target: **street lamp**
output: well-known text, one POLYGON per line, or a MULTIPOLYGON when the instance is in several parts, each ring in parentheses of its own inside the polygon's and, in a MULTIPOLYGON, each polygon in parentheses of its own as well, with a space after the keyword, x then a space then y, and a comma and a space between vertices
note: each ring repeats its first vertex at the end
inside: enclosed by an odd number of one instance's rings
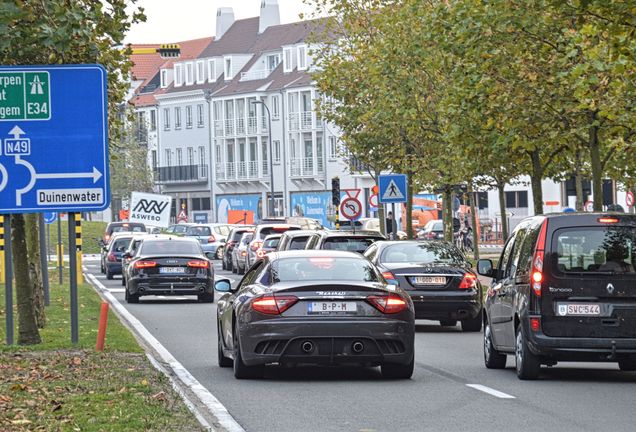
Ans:
POLYGON ((273 161, 272 140, 271 117, 270 111, 266 104, 262 101, 258 100, 252 100, 251 103, 254 104, 261 104, 265 109, 267 113, 268 117, 268 132, 269 154, 269 160, 270 182, 270 202, 268 214, 271 218, 275 215, 273 213, 274 207, 274 194, 273 171, 273 161))
POLYGON ((209 163, 208 175, 211 194, 211 200, 212 222, 217 222, 216 206, 215 199, 215 169, 213 157, 214 153, 214 147, 212 137, 213 119, 211 105, 212 95, 213 93, 211 89, 206 89, 204 92, 204 97, 207 103, 208 109, 208 115, 209 125, 208 129, 209 149, 209 153, 208 157, 209 163))

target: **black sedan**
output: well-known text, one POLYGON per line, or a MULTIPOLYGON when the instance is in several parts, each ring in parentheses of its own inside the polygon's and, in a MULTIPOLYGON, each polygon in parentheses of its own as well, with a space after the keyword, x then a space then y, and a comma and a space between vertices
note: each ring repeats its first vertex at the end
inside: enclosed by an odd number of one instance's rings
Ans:
POLYGON ((439 320, 442 326, 455 326, 460 319, 463 331, 477 332, 481 330, 482 322, 483 299, 481 283, 461 252, 453 245, 444 241, 384 241, 375 243, 366 250, 364 255, 379 268, 385 278, 389 280, 395 280, 412 298, 417 319, 439 320))
POLYGON ((144 240, 129 264, 126 283, 125 298, 128 303, 138 303, 141 296, 154 295, 197 295, 200 302, 214 302, 214 270, 209 257, 204 254, 198 241, 193 238, 169 236, 150 236, 144 240))
POLYGON ((347 251, 298 251, 273 252, 251 267, 236 288, 232 290, 229 279, 221 279, 216 282, 217 291, 226 293, 218 299, 217 313, 218 325, 218 360, 221 367, 233 366, 235 378, 250 378, 262 376, 266 364, 296 365, 300 364, 331 365, 351 364, 366 366, 380 366, 384 378, 411 378, 414 366, 414 316, 413 305, 408 295, 398 287, 387 282, 370 262, 359 254, 347 251))

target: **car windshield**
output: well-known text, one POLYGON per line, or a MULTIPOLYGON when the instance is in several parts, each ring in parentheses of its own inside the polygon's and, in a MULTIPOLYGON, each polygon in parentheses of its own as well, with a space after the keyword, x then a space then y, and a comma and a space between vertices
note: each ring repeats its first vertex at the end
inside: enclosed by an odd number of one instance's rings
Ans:
POLYGON ((634 249, 636 241, 636 228, 615 226, 616 227, 593 227, 571 228, 558 230, 555 237, 558 264, 557 268, 560 273, 594 273, 598 272, 607 273, 636 274, 636 250, 634 249))
POLYGON ((334 250, 350 251, 362 253, 366 250, 368 246, 379 239, 373 238, 345 237, 333 237, 329 238, 326 238, 321 249, 334 250))
POLYGON ((286 258, 276 260, 272 263, 271 272, 274 282, 288 282, 312 280, 319 281, 345 281, 368 282, 377 282, 379 279, 378 275, 372 264, 363 259, 350 258, 312 257, 304 257, 300 258, 286 258))
POLYGON ((431 242, 429 243, 399 243, 386 247, 380 258, 380 262, 385 263, 419 263, 423 264, 438 263, 463 264, 466 260, 458 249, 451 245, 440 242, 431 242))
POLYGON ((156 254, 165 255, 177 255, 184 254, 188 255, 195 254, 201 254, 200 244, 189 241, 158 240, 157 240, 152 241, 144 241, 141 251, 141 255, 152 255, 156 254))
POLYGON ((211 234, 210 228, 206 226, 192 226, 187 228, 186 235, 189 236, 209 237, 211 234))

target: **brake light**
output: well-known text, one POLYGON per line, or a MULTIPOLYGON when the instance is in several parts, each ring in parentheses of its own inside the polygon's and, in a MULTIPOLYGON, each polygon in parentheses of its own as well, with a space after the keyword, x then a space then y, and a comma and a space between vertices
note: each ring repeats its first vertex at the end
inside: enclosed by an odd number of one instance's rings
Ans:
POLYGON ((189 261, 187 264, 188 267, 199 268, 207 268, 209 267, 209 263, 208 261, 198 260, 192 260, 194 261, 189 261))
POLYGON ((216 240, 215 236, 211 235, 208 238, 208 243, 212 243, 216 242, 216 240))
POLYGON ((533 291, 537 297, 541 297, 543 275, 542 273, 543 269, 545 245, 547 234, 548 219, 546 219, 543 223, 540 231, 532 263, 531 282, 533 291))
POLYGON ((110 238, 110 235, 109 234, 105 234, 103 240, 104 238, 104 243, 107 243, 110 238))
POLYGON ((107 257, 108 261, 111 262, 116 262, 117 260, 117 259, 113 252, 110 252, 107 257))
POLYGON ((459 289, 471 289, 476 288, 477 284, 477 277, 473 274, 469 273, 465 273, 459 285, 459 289))
POLYGON ((262 249, 258 249, 256 252, 256 256, 260 258, 263 258, 266 254, 266 252, 262 249))
POLYGON ((245 251, 241 251, 241 256, 247 256, 247 252, 245 251))
POLYGON ((384 271, 386 272, 382 272, 382 276, 387 280, 394 280, 396 279, 393 273, 389 271, 384 271))
POLYGON ((531 318, 530 321, 530 326, 532 330, 536 332, 540 330, 540 319, 538 318, 531 318))
POLYGON ((368 296, 367 301, 373 306, 381 312, 387 314, 392 314, 401 312, 407 309, 408 305, 406 301, 400 296, 394 293, 392 293, 387 296, 368 296))
POLYGON ((599 224, 600 223, 618 223, 619 221, 619 219, 618 218, 606 217, 602 217, 598 219, 599 224))
POLYGON ((250 246, 251 250, 254 251, 258 250, 262 245, 264 243, 261 241, 254 241, 250 246))
POLYGON ((140 269, 156 267, 157 265, 157 263, 153 261, 138 261, 136 262, 135 262, 134 266, 136 269, 140 269))
POLYGON ((252 309, 263 314, 273 315, 277 315, 281 314, 298 302, 298 298, 294 296, 287 296, 265 295, 264 296, 258 297, 252 300, 251 305, 252 309))

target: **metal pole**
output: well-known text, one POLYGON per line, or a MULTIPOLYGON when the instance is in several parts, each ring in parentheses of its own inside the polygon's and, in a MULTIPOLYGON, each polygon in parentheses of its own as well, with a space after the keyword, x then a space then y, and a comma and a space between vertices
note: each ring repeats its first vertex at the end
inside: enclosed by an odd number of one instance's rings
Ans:
POLYGON ((68 215, 68 228, 69 250, 69 259, 70 267, 69 271, 70 283, 70 302, 71 324, 71 341, 73 344, 77 344, 79 340, 78 333, 78 304, 77 281, 77 266, 76 245, 75 230, 76 224, 75 217, 75 213, 71 212, 68 215))
POLYGON ((208 106, 208 116, 209 130, 208 134, 209 148, 209 156, 208 154, 209 168, 208 174, 211 196, 211 200, 212 222, 218 222, 218 217, 216 207, 216 196, 214 188, 215 187, 216 179, 215 163, 218 163, 215 158, 216 158, 215 148, 212 135, 213 129, 213 112, 211 103, 212 95, 212 91, 209 89, 204 92, 204 97, 208 106))
POLYGON ((45 231, 45 226, 44 217, 43 213, 39 213, 39 229, 40 251, 40 255, 42 271, 42 278, 44 294, 44 302, 45 306, 49 306, 50 302, 49 282, 48 269, 48 263, 46 242, 45 231))
POLYGON ((5 254, 4 259, 5 271, 6 275, 5 282, 5 299, 6 321, 6 341, 7 345, 12 345, 14 341, 13 304, 13 288, 12 284, 13 280, 12 257, 11 230, 11 215, 9 214, 4 217, 5 254))
POLYGON ((392 217, 391 222, 392 226, 391 239, 394 240, 397 238, 397 229, 396 214, 395 203, 392 203, 392 217))
POLYGON ((47 265, 49 260, 50 262, 50 225, 48 224, 46 224, 46 233, 47 239, 46 239, 47 263, 47 265))
POLYGON ((58 213, 57 228, 58 235, 57 248, 58 273, 59 277, 59 284, 62 285, 63 283, 63 254, 62 245, 61 232, 62 234, 61 225, 61 213, 58 213))
POLYGON ((268 132, 269 154, 270 176, 270 195, 268 215, 273 218, 274 214, 274 187, 273 164, 272 136, 271 123, 271 114, 269 109, 263 101, 255 100, 250 102, 254 104, 259 104, 263 106, 267 113, 268 117, 268 132))

